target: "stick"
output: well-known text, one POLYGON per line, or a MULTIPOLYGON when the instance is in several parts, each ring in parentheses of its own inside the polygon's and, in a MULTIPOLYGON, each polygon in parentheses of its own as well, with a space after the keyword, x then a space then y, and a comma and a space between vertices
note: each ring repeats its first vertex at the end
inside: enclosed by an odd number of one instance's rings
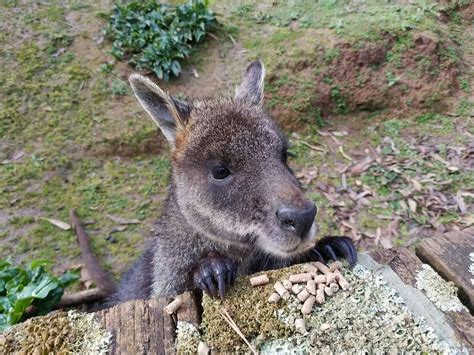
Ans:
POLYGON ((220 308, 220 312, 225 321, 229 323, 229 324, 234 330, 242 339, 247 345, 252 352, 253 354, 258 355, 257 351, 250 343, 246 338, 229 314, 226 309, 222 308, 221 310, 220 308))
POLYGON ((97 287, 106 295, 112 294, 115 290, 115 285, 110 275, 102 269, 98 261, 91 250, 89 238, 82 226, 75 210, 71 208, 70 213, 71 224, 77 237, 81 252, 82 260, 85 268, 86 268, 97 287))
POLYGON ((106 296, 102 290, 98 288, 94 288, 90 289, 84 290, 74 293, 70 294, 64 294, 61 299, 56 308, 61 308, 80 305, 85 304, 92 303, 103 300, 106 296))

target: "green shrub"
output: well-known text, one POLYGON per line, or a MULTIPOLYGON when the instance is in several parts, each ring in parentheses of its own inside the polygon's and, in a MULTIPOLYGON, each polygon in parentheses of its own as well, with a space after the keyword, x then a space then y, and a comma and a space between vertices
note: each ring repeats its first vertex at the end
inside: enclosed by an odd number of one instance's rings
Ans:
POLYGON ((45 270, 45 267, 50 263, 45 260, 34 260, 25 268, 12 265, 9 261, 4 260, 0 260, 0 331, 25 319, 27 307, 34 306, 37 311, 36 314, 40 315, 48 313, 59 301, 63 294, 64 288, 78 279, 78 275, 68 272, 64 273, 61 277, 56 277, 45 270))
POLYGON ((117 60, 127 59, 130 64, 140 70, 145 69, 151 70, 161 79, 168 81, 171 75, 178 76, 181 71, 181 60, 188 57, 193 44, 202 41, 206 32, 217 24, 214 13, 208 9, 207 0, 191 0, 185 4, 177 6, 171 6, 167 4, 161 4, 156 1, 149 0, 147 1, 133 1, 126 4, 116 4, 108 26, 105 31, 113 41, 111 53, 117 60))

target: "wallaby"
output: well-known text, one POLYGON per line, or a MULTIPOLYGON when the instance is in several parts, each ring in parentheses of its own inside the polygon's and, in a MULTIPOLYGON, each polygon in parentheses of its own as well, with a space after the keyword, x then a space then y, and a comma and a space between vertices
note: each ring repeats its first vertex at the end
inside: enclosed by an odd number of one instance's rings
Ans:
POLYGON ((131 75, 130 82, 135 96, 161 130, 172 146, 172 170, 170 187, 163 214, 157 222, 153 239, 141 257, 124 276, 116 292, 110 299, 111 304, 134 299, 145 299, 154 296, 174 296, 187 290, 200 289, 212 297, 223 297, 237 276, 313 260, 326 261, 340 257, 346 258, 351 265, 356 262, 357 255, 351 240, 345 237, 325 237, 316 243, 317 227, 315 221, 317 209, 314 203, 304 197, 299 184, 287 164, 288 141, 263 107, 265 70, 261 61, 255 61, 249 65, 234 97, 221 97, 186 102, 170 96, 149 79, 137 74, 131 75))

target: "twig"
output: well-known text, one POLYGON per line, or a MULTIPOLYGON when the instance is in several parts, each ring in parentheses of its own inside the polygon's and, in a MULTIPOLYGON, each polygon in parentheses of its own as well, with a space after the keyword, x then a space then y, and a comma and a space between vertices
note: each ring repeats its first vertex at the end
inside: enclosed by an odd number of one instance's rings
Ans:
POLYGON ((258 355, 258 351, 254 348, 246 338, 237 325, 224 307, 220 311, 221 314, 224 319, 234 330, 242 339, 247 345, 252 352, 253 354, 258 355))
POLYGON ((350 161, 354 161, 353 160, 350 156, 347 155, 343 149, 342 145, 339 146, 339 151, 343 157, 350 161))
POLYGON ((229 37, 235 47, 236 43, 235 39, 231 35, 227 33, 228 38, 229 37))
POLYGON ((296 142, 300 143, 307 146, 308 147, 313 150, 322 152, 323 153, 327 153, 327 151, 322 148, 312 145, 306 142, 301 140, 297 140, 296 142))
POLYGON ((88 289, 80 291, 75 293, 63 295, 60 301, 57 306, 59 308, 74 306, 91 303, 103 300, 107 296, 101 289, 97 288, 92 289, 88 289))
POLYGON ((215 40, 218 40, 218 37, 214 34, 210 32, 208 32, 208 35, 215 40))
POLYGON ((115 285, 110 275, 102 269, 98 261, 91 250, 89 238, 85 231, 82 227, 79 219, 74 209, 70 209, 70 216, 71 224, 76 235, 80 248, 84 267, 86 268, 97 287, 106 295, 113 293, 115 290, 115 285))

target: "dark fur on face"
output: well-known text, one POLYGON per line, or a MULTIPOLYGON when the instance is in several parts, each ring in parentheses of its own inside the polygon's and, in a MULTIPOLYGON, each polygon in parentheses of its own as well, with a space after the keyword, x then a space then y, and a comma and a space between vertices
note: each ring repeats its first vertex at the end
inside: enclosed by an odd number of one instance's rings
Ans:
POLYGON ((303 196, 296 180, 287 165, 287 140, 263 107, 263 85, 264 71, 263 64, 257 61, 250 65, 234 98, 220 98, 183 102, 170 97, 149 80, 142 77, 131 77, 131 83, 138 98, 173 145, 173 179, 178 204, 188 223, 208 238, 232 245, 249 248, 256 246, 265 252, 283 257, 293 256, 314 246, 316 230, 315 224, 301 235, 289 232, 281 228, 281 222, 277 217, 277 211, 283 207, 302 210, 313 204, 303 196), (221 179, 214 178, 212 172, 223 168, 228 176, 221 179))
POLYGON ((187 120, 186 127, 177 137, 173 163, 174 171, 173 178, 180 207, 188 222, 193 225, 202 233, 211 238, 234 245, 245 247, 257 246, 268 253, 286 257, 305 250, 314 245, 314 231, 305 238, 287 233, 280 228, 280 222, 276 216, 276 211, 281 205, 289 204, 295 207, 303 206, 308 203, 301 193, 298 182, 291 173, 287 165, 287 140, 273 121, 260 105, 244 105, 231 99, 222 98, 195 102, 187 120), (218 180, 212 177, 212 168, 223 164, 231 174, 224 179, 218 180))

